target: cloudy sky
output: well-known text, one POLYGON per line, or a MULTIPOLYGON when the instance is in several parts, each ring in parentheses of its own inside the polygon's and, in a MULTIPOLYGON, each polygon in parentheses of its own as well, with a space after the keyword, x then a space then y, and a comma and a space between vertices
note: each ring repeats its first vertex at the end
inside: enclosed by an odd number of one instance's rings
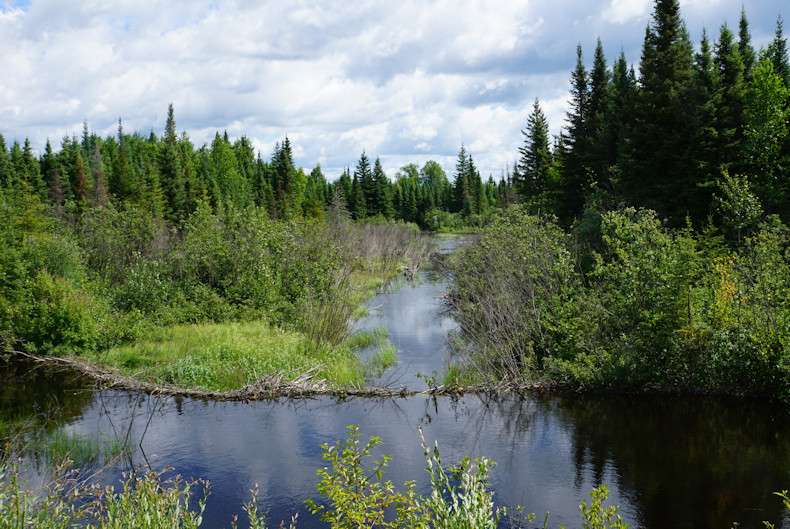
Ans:
MULTIPOLYGON (((555 135, 562 126, 576 45, 581 43, 589 67, 597 38, 601 36, 609 65, 622 49, 630 63, 637 63, 653 0, 440 0, 432 1, 336 0, 240 1, 221 0, 0 0, 0 131, 8 144, 29 138, 39 153, 48 137, 57 151, 63 136, 81 136, 84 120, 99 135, 115 134, 119 117, 127 131, 162 134, 169 102, 174 104, 176 124, 198 147, 225 129, 233 139, 245 134, 268 160, 275 143, 289 136, 298 165, 310 169, 319 162, 331 181, 347 166, 354 166, 363 148, 372 159, 378 155, 391 178, 400 166, 435 159, 451 174, 462 142, 472 154, 483 176, 499 177, 504 167, 513 163, 533 101, 538 97, 555 135)), ((742 4, 746 9, 755 48, 767 44, 773 36, 778 15, 788 16, 786 0, 681 0, 682 13, 695 44, 704 26, 714 39, 725 21, 736 32, 742 4)))

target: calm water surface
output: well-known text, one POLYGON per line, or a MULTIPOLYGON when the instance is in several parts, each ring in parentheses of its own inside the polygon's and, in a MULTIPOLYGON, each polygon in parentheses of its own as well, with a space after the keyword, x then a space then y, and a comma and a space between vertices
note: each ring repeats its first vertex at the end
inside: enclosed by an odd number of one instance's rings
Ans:
MULTIPOLYGON (((65 373, 0 362, 0 420, 33 414, 54 429, 56 423, 85 434, 122 435, 129 429, 142 446, 132 458, 104 475, 105 482, 115 482, 128 466, 173 467, 181 474, 211 481, 204 527, 228 527, 257 481, 270 528, 298 513, 298 528, 326 527, 305 510, 303 500, 315 496, 316 470, 323 466, 320 445, 345 438, 347 425, 359 424, 364 437, 375 435, 383 439, 379 452, 393 455, 387 477, 397 484, 416 479, 419 491, 427 492, 427 475, 417 430, 420 426, 428 443, 438 442, 445 465, 467 456, 486 456, 499 463, 490 476, 498 505, 522 505, 540 519, 549 511, 549 527, 580 527, 578 505, 593 487, 608 483, 611 503, 622 505, 621 514, 633 526, 652 528, 729 528, 735 520, 743 527, 762 527, 762 519, 790 529, 779 499, 770 493, 790 487, 790 423, 785 409, 750 401, 709 397, 615 396, 554 395, 498 398, 467 396, 459 399, 423 397, 378 400, 321 398, 244 403, 220 403, 181 399, 162 399, 122 392, 92 392, 65 373)), ((440 276, 425 273, 420 281, 370 301, 375 310, 360 326, 387 326, 391 341, 401 348, 399 364, 379 380, 383 383, 419 388, 426 384, 415 375, 441 369, 447 356, 446 332, 455 328, 438 299, 447 287, 440 276)))

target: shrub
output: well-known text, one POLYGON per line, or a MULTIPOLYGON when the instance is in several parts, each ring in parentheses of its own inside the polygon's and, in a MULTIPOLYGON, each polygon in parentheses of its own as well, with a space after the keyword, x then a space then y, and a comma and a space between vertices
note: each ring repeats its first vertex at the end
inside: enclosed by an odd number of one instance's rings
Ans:
POLYGON ((472 343, 465 356, 484 376, 494 380, 522 380, 540 376, 545 359, 559 353, 566 333, 563 329, 576 291, 579 285, 564 233, 553 221, 529 215, 523 207, 512 207, 483 230, 476 241, 459 250, 452 266, 455 280, 448 295, 464 338, 472 343))

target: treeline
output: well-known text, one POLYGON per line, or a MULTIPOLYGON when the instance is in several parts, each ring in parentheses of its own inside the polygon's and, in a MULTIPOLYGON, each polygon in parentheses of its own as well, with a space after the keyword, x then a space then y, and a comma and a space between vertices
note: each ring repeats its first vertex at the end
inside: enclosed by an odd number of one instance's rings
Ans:
POLYGON ((790 219, 790 162, 789 105, 790 67, 781 18, 777 21, 775 36, 768 46, 758 51, 753 48, 746 13, 742 11, 736 34, 725 22, 719 29, 718 38, 712 42, 705 30, 696 50, 691 41, 676 0, 657 0, 651 23, 647 27, 638 74, 621 53, 610 69, 599 38, 590 70, 585 67, 581 45, 577 49, 577 62, 571 77, 571 104, 561 136, 551 142, 547 121, 537 99, 528 118, 519 159, 511 174, 519 198, 544 212, 553 212, 566 228, 585 218, 585 211, 610 209, 620 204, 653 209, 673 226, 683 226, 687 216, 695 227, 702 227, 711 218, 725 225, 729 220, 715 198, 724 194, 727 177, 740 179, 742 191, 757 198, 767 214, 778 214, 783 221, 790 219))
POLYGON ((790 400, 790 136, 790 67, 780 18, 773 41, 757 53, 751 47, 747 19, 742 11, 737 41, 725 23, 712 46, 705 35, 695 54, 675 0, 658 0, 645 39, 639 78, 621 55, 610 72, 599 40, 591 73, 585 70, 580 49, 572 80, 572 105, 565 130, 550 149, 547 122, 536 100, 525 131, 526 141, 511 177, 523 205, 508 209, 482 229, 480 237, 458 252, 452 264, 455 280, 449 296, 462 332, 458 356, 464 360, 454 375, 462 382, 484 379, 492 383, 566 382, 573 387, 743 392, 790 400))
POLYGON ((353 170, 348 169, 333 183, 327 182, 319 164, 309 173, 295 167, 289 138, 277 144, 269 161, 264 160, 245 135, 232 142, 227 134, 216 134, 212 142, 196 149, 185 132, 178 135, 171 103, 163 136, 125 133, 120 120, 117 136, 101 137, 91 132, 85 122, 82 138, 64 137, 57 153, 48 140, 43 154, 37 157, 28 139, 21 145, 16 140, 9 149, 0 134, 0 192, 24 191, 38 196, 42 201, 51 205, 56 216, 76 218, 90 209, 112 204, 121 208, 139 208, 177 225, 184 222, 204 203, 218 213, 230 208, 241 210, 253 206, 265 209, 273 219, 322 218, 328 214, 361 220, 372 217, 416 223, 424 228, 437 229, 481 222, 479 217, 500 204, 500 189, 505 183, 495 184, 491 178, 484 182, 471 157, 462 146, 452 185, 441 165, 430 160, 421 168, 411 163, 400 169, 393 180, 386 175, 378 158, 371 162, 364 150, 353 170))

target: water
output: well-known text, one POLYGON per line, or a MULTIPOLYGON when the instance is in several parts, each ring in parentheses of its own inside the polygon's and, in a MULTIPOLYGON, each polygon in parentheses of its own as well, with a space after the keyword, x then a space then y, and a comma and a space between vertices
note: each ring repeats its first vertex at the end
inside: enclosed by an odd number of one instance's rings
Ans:
MULTIPOLYGON (((447 291, 447 282, 444 276, 434 271, 419 273, 416 280, 398 283, 399 288, 377 295, 367 303, 370 313, 356 326, 363 331, 382 327, 388 330, 390 340, 399 350, 397 363, 380 376, 368 381, 371 385, 403 387, 411 389, 426 389, 426 381, 417 375, 433 377, 442 372, 449 357, 448 333, 457 329, 457 325, 446 311, 442 297, 447 291)), ((373 351, 361 351, 363 356, 373 351)))
MULTIPOLYGON (((419 396, 405 399, 350 399, 320 398, 242 403, 221 403, 157 397, 114 391, 93 392, 85 389, 84 382, 60 372, 0 361, 0 424, 27 415, 36 416, 35 427, 54 428, 56 423, 82 433, 124 436, 128 430, 140 446, 131 458, 103 474, 105 483, 117 482, 123 469, 141 465, 159 470, 170 464, 181 474, 211 481, 204 527, 228 527, 257 481, 270 528, 298 513, 298 527, 326 527, 306 511, 304 499, 315 498, 316 470, 324 465, 319 444, 346 438, 346 426, 358 423, 364 439, 373 434, 384 439, 376 453, 393 455, 387 477, 397 484, 416 479, 418 492, 427 493, 427 475, 417 428, 421 428, 428 443, 438 442, 445 465, 467 456, 486 456, 499 463, 490 476, 497 505, 522 505, 541 521, 549 510, 549 527, 580 527, 578 506, 592 488, 608 483, 611 503, 622 505, 620 513, 632 526, 651 528, 729 528, 735 520, 743 527, 762 527, 762 519, 789 528, 775 491, 790 487, 790 424, 785 409, 757 402, 717 397, 546 395, 494 397, 471 395, 460 398, 419 396)), ((383 383, 419 388, 426 384, 415 375, 441 370, 447 355, 446 332, 454 328, 439 298, 447 287, 442 277, 429 272, 415 283, 370 302, 379 307, 362 326, 388 326, 391 341, 401 348, 398 365, 380 378, 383 383)))

